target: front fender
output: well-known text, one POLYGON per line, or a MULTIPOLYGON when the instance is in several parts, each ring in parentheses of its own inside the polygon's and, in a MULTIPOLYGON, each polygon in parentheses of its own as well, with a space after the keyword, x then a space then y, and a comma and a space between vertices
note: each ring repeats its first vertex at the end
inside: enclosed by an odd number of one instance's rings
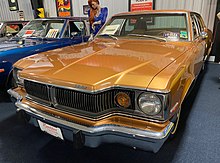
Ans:
POLYGON ((7 81, 8 82, 10 74, 12 71, 12 63, 6 61, 2 61, 0 64, 0 69, 4 70, 2 71, 4 72, 0 72, 0 86, 2 87, 6 86, 7 81))

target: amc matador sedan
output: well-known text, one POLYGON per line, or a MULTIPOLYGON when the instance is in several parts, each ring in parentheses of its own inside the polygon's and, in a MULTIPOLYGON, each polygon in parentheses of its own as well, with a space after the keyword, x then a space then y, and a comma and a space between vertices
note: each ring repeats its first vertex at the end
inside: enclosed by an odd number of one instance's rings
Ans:
POLYGON ((12 84, 12 65, 17 61, 22 58, 41 52, 62 47, 80 43, 87 41, 89 37, 89 28, 87 25, 87 18, 82 18, 54 18, 38 19, 34 20, 29 23, 14 37, 7 41, 0 42, 0 89, 9 88, 12 84))
POLYGON ((183 11, 150 11, 139 13, 124 13, 113 16, 100 31, 93 41, 71 47, 66 47, 46 52, 20 60, 14 66, 14 73, 18 86, 17 88, 8 90, 8 93, 16 99, 17 111, 23 113, 25 119, 37 126, 43 131, 63 140, 72 140, 77 147, 83 146, 96 147, 104 143, 121 143, 135 148, 157 152, 170 135, 174 134, 176 130, 181 110, 181 105, 192 84, 199 74, 210 51, 211 40, 210 33, 199 14, 193 12, 183 11))

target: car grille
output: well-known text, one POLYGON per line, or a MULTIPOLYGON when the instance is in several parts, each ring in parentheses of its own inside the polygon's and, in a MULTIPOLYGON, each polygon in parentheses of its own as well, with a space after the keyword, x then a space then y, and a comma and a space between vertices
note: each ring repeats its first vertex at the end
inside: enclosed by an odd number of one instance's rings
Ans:
POLYGON ((124 92, 124 93, 128 94, 133 101, 131 101, 131 105, 128 109, 133 109, 134 107, 134 95, 135 97, 134 91, 119 89, 114 89, 97 93, 86 93, 78 91, 62 88, 54 86, 49 86, 45 84, 42 84, 26 80, 24 82, 24 86, 28 95, 32 97, 32 99, 40 103, 39 99, 45 101, 46 101, 51 104, 51 106, 64 111, 73 112, 77 111, 80 112, 99 113, 104 112, 110 109, 119 107, 115 104, 114 99, 115 95, 120 92, 124 92), (51 100, 51 99, 56 99, 52 101, 51 100))
POLYGON ((29 81, 25 80, 24 83, 25 88, 27 93, 28 94, 34 97, 37 97, 38 98, 49 102, 50 100, 49 95, 49 91, 47 85, 42 84, 29 81))

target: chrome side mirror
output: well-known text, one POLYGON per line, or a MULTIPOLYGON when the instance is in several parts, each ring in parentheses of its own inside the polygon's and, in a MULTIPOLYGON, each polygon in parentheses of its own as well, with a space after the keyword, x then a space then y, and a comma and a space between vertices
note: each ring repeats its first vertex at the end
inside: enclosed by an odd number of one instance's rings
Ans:
POLYGON ((203 39, 209 38, 208 37, 208 33, 204 31, 203 30, 200 34, 200 35, 202 38, 203 39))
POLYGON ((220 21, 220 11, 217 15, 217 16, 220 21))
POLYGON ((77 36, 78 34, 78 32, 71 32, 71 37, 77 36))

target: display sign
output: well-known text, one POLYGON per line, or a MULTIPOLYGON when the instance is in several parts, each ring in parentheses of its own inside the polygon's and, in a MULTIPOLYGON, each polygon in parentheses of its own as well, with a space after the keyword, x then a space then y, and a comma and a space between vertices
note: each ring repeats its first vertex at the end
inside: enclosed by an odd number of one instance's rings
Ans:
POLYGON ((53 136, 61 139, 64 140, 62 133, 60 128, 56 127, 53 126, 45 123, 39 120, 38 119, 38 123, 39 125, 41 130, 53 136))
POLYGON ((18 4, 17 0, 8 0, 9 6, 10 11, 15 11, 19 10, 18 4))
POLYGON ((146 11, 153 10, 154 8, 155 0, 129 0, 130 4, 129 2, 129 10, 132 11, 146 11))
POLYGON ((59 31, 59 29, 50 29, 47 34, 46 37, 49 38, 56 38, 59 31))
POLYGON ((36 30, 26 30, 23 36, 21 37, 28 37, 32 36, 35 31, 36 30))
POLYGON ((57 15, 60 17, 65 17, 72 16, 72 7, 71 0, 56 0, 57 15))
POLYGON ((101 35, 106 35, 104 34, 110 35, 114 35, 119 28, 120 27, 120 23, 119 25, 117 24, 115 25, 111 25, 105 26, 105 27, 102 32, 101 35))

